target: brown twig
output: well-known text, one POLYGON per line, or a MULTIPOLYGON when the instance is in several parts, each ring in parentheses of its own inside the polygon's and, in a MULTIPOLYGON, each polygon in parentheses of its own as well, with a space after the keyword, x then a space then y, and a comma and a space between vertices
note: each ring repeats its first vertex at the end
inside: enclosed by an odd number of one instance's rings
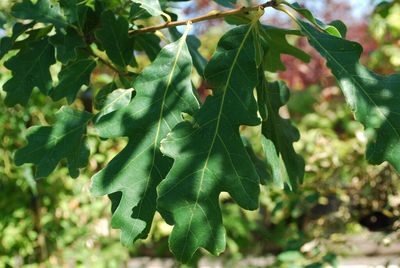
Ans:
POLYGON ((248 7, 242 7, 226 11, 222 11, 212 12, 209 14, 204 15, 185 20, 167 22, 163 24, 143 28, 129 31, 129 35, 134 35, 143 33, 152 32, 162 29, 175 27, 177 26, 186 25, 189 21, 195 23, 203 21, 223 18, 230 15, 242 14, 246 14, 252 11, 255 11, 261 8, 262 9, 270 7, 276 6, 277 2, 273 0, 260 5, 248 7))

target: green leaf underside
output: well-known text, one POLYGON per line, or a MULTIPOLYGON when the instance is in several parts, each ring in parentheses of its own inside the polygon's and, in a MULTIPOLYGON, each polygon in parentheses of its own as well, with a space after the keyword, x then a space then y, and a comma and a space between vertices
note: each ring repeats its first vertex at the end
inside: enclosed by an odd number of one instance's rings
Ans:
POLYGON ((290 188, 294 188, 303 181, 305 164, 303 158, 294 151, 293 143, 300 139, 299 131, 291 124, 290 120, 282 118, 279 114, 279 109, 286 104, 289 98, 289 90, 286 85, 282 82, 266 83, 264 74, 261 74, 261 79, 263 79, 260 83, 258 92, 262 92, 264 95, 260 97, 266 104, 268 116, 262 125, 262 133, 266 139, 261 141, 267 161, 267 166, 271 171, 274 182, 282 188, 284 182, 288 183, 290 188), (281 160, 278 160, 280 155, 281 160))
POLYGON ((254 210, 258 207, 259 183, 259 177, 241 139, 239 132, 239 125, 256 125, 260 123, 257 113, 256 104, 253 94, 253 90, 257 83, 257 68, 255 60, 255 47, 253 33, 256 23, 244 25, 229 31, 221 38, 216 52, 207 66, 205 72, 205 76, 208 82, 214 90, 214 95, 208 97, 202 107, 190 120, 178 124, 161 143, 161 151, 175 160, 173 165, 166 179, 162 181, 158 189, 159 197, 157 204, 160 212, 166 221, 174 227, 169 239, 170 248, 178 260, 185 262, 189 260, 198 248, 202 247, 214 254, 220 254, 225 249, 225 233, 218 198, 222 191, 227 191, 242 208, 254 210))
POLYGON ((12 106, 18 104, 26 105, 34 87, 38 87, 46 96, 52 87, 52 81, 49 69, 50 66, 55 63, 54 50, 53 46, 49 43, 47 38, 31 43, 26 47, 22 49, 12 58, 5 62, 4 66, 12 71, 12 77, 4 84, 3 89, 7 94, 5 102, 8 106, 12 106))
POLYGON ((299 31, 287 29, 283 29, 271 26, 263 25, 260 32, 266 43, 266 52, 264 55, 264 70, 273 72, 280 71, 285 71, 285 66, 281 59, 281 55, 284 54, 290 55, 299 59, 306 63, 310 61, 310 56, 302 50, 292 45, 287 41, 286 36, 289 35, 302 35, 299 31))
POLYGON ((51 97, 55 100, 59 100, 66 96, 68 103, 72 103, 75 99, 78 92, 83 85, 88 85, 90 81, 90 77, 92 72, 96 66, 96 61, 89 58, 82 58, 70 63, 62 68, 59 74, 59 83, 51 92, 51 97))
POLYGON ((100 118, 112 112, 120 109, 126 106, 130 103, 132 96, 133 91, 132 87, 131 89, 117 89, 113 91, 105 97, 104 102, 103 102, 101 111, 96 115, 96 122, 100 120, 100 118))
POLYGON ((140 4, 140 7, 146 10, 147 12, 153 16, 159 16, 159 15, 163 14, 160 4, 158 0, 144 0, 146 1, 140 0, 132 0, 133 4, 134 3, 140 4))
POLYGON ((59 5, 51 2, 50 0, 38 0, 36 4, 34 4, 29 0, 23 0, 22 3, 15 4, 12 9, 11 12, 12 15, 20 19, 26 19, 33 20, 44 23, 49 23, 54 25, 59 28, 65 28, 68 24, 66 20, 60 11, 59 5))
POLYGON ((133 53, 133 48, 134 40, 128 36, 128 22, 122 17, 116 17, 113 12, 109 11, 105 11, 101 16, 101 27, 97 30, 95 34, 97 39, 101 42, 108 56, 112 62, 121 67, 124 67, 128 65, 132 62, 134 54, 133 53))
POLYGON ((35 126, 30 128, 27 135, 28 145, 18 150, 15 155, 15 161, 17 165, 21 165, 25 163, 32 163, 37 166, 35 177, 44 177, 49 175, 56 167, 59 162, 63 159, 67 159, 69 172, 72 178, 79 176, 79 168, 86 167, 89 155, 89 151, 85 144, 86 125, 93 116, 86 112, 82 112, 74 110, 68 107, 63 107, 56 113, 56 123, 52 126, 35 126))
POLYGON ((337 80, 345 96, 347 101, 354 112, 357 120, 363 124, 369 136, 369 142, 366 155, 369 162, 373 164, 380 164, 385 161, 391 163, 400 173, 400 107, 398 104, 400 97, 400 75, 396 74, 388 76, 377 75, 366 68, 359 63, 359 59, 362 53, 362 47, 358 43, 339 38, 320 32, 307 23, 299 20, 298 23, 304 33, 308 38, 311 45, 326 59, 328 66, 337 80))
POLYGON ((121 239, 124 245, 129 245, 138 238, 146 238, 151 226, 152 219, 156 210, 156 201, 157 197, 156 188, 159 183, 166 175, 172 163, 171 159, 161 155, 159 148, 161 139, 181 120, 181 112, 193 113, 198 107, 198 103, 192 92, 190 79, 192 67, 191 58, 186 43, 186 35, 178 41, 170 44, 163 48, 153 63, 145 69, 141 75, 136 79, 133 86, 137 94, 128 106, 105 115, 95 124, 101 136, 107 138, 125 136, 129 137, 129 141, 126 147, 109 163, 107 167, 93 177, 92 192, 97 195, 111 194, 113 209, 112 226, 122 230, 121 239))

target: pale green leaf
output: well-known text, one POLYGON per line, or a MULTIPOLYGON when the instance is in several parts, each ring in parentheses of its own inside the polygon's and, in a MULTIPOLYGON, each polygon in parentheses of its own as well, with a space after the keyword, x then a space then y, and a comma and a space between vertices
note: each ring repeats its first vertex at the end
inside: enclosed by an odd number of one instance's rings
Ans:
POLYGON ((104 102, 103 102, 101 111, 96 115, 96 121, 100 120, 101 117, 114 111, 121 109, 129 104, 131 100, 134 89, 130 88, 131 89, 118 89, 114 90, 109 94, 106 96, 104 102))
POLYGON ((164 13, 161 8, 159 1, 160 0, 132 0, 133 4, 134 3, 140 4, 140 7, 147 11, 147 12, 153 16, 158 16, 164 13))
MULTIPOLYGON (((181 112, 193 113, 198 107, 198 103, 192 92, 190 79, 192 68, 192 63, 186 43, 186 35, 178 41, 170 44, 163 48, 158 56, 151 65, 146 68, 135 80, 133 87, 136 91, 136 95, 129 105, 101 117, 96 125, 101 137, 107 138, 124 136, 130 138, 127 146, 101 171, 93 177, 92 192, 96 195, 112 194, 113 209, 112 226, 122 230, 121 240, 125 245, 129 245, 137 239, 146 237, 150 229, 152 220, 156 209, 156 201, 157 197, 156 188, 159 183, 166 175, 172 162, 169 158, 162 156, 159 148, 161 139, 181 120, 181 112)), ((108 109, 106 105, 103 109, 108 109)))
POLYGON ((227 191, 242 208, 253 210, 258 207, 258 200, 260 179, 241 139, 239 132, 239 125, 256 125, 260 123, 257 113, 257 105, 253 95, 253 90, 257 83, 257 66, 255 61, 254 30, 256 23, 240 26, 229 31, 219 41, 217 50, 205 70, 205 76, 209 84, 213 89, 213 96, 209 96, 199 111, 190 119, 177 125, 161 143, 161 151, 175 160, 173 166, 166 179, 162 181, 158 189, 159 194, 158 205, 159 211, 167 222, 174 225, 169 241, 170 248, 178 260, 187 262, 200 247, 204 248, 214 254, 220 254, 225 248, 225 231, 223 226, 218 197, 222 191, 227 191))
POLYGON ((36 165, 36 177, 43 177, 47 176, 55 169, 57 165, 62 159, 66 159, 71 177, 78 177, 80 168, 86 167, 89 155, 89 151, 85 143, 86 125, 93 118, 91 114, 74 110, 68 107, 64 106, 56 113, 56 123, 52 126, 34 126, 29 129, 27 135, 28 145, 18 150, 15 155, 15 161, 17 165, 21 165, 25 163, 32 163, 36 165))

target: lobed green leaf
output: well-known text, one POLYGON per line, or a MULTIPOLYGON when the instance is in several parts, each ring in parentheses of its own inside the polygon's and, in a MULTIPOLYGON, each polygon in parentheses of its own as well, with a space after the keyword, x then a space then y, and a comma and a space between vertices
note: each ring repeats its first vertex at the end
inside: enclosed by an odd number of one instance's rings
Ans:
POLYGON ((326 60, 328 66, 337 80, 345 96, 347 101, 354 112, 356 119, 363 124, 369 137, 369 143, 367 149, 367 158, 370 163, 375 164, 380 164, 385 161, 391 163, 400 173, 400 112, 398 101, 400 98, 400 74, 395 74, 388 76, 382 76, 374 73, 359 63, 359 59, 362 52, 362 47, 357 43, 323 33, 317 30, 307 23, 300 20, 297 21, 299 25, 311 44, 326 60))
POLYGON ((79 168, 83 168, 87 165, 89 154, 89 150, 85 143, 86 126, 93 116, 86 112, 82 112, 74 110, 68 107, 64 106, 56 113, 56 123, 52 126, 34 126, 29 129, 27 135, 28 145, 18 150, 15 155, 15 164, 20 165, 27 163, 32 163, 36 165, 36 177, 46 177, 54 170, 59 162, 63 159, 67 160, 69 172, 71 177, 77 177, 79 174, 79 168))
POLYGON ((169 239, 170 248, 178 260, 185 262, 189 261, 198 248, 202 247, 214 254, 220 254, 225 248, 225 231, 223 226, 218 197, 222 191, 227 191, 242 208, 254 210, 258 207, 258 200, 260 179, 241 139, 239 132, 239 125, 256 125, 260 123, 257 113, 257 105, 253 95, 253 90, 257 83, 257 64, 255 60, 255 46, 253 32, 256 26, 256 22, 251 24, 240 26, 229 31, 219 41, 217 50, 205 70, 205 77, 213 89, 213 96, 209 96, 199 111, 185 121, 177 125, 161 143, 161 151, 175 160, 173 165, 166 179, 162 181, 158 189, 158 209, 166 221, 174 227, 169 239))

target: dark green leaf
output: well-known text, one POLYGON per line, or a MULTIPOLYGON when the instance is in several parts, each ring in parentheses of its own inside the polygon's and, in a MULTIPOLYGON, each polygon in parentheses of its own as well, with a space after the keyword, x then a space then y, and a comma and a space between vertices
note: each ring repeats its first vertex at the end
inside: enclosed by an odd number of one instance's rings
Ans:
POLYGON ((69 103, 72 103, 75 99, 78 92, 83 85, 89 85, 90 77, 92 72, 96 66, 96 62, 89 58, 82 58, 65 65, 62 69, 58 76, 59 78, 59 82, 57 86, 53 89, 51 93, 51 97, 56 101, 66 97, 69 103))
POLYGON ((327 64, 336 78, 345 96, 347 101, 354 112, 356 119, 363 124, 369 137, 369 143, 367 149, 367 158, 370 163, 375 164, 380 164, 385 161, 391 163, 400 173, 400 113, 398 101, 400 98, 400 75, 396 74, 389 76, 384 76, 378 75, 372 72, 358 62, 362 52, 362 47, 358 43, 339 38, 320 32, 307 23, 299 20, 298 22, 303 32, 308 38, 311 45, 327 60, 327 64))
POLYGON ((54 49, 53 47, 49 42, 47 38, 35 42, 31 42, 29 46, 22 49, 13 57, 8 60, 4 65, 7 68, 12 71, 12 78, 5 83, 2 89, 8 93, 4 101, 9 107, 19 103, 20 104, 25 105, 28 101, 34 87, 38 87, 44 94, 48 94, 52 86, 52 81, 49 69, 50 65, 55 64, 54 49))
POLYGON ((268 71, 274 72, 281 71, 285 70, 285 66, 281 59, 281 55, 284 54, 290 55, 299 59, 305 62, 310 62, 310 56, 302 50, 288 43, 286 36, 289 35, 302 35, 299 31, 294 30, 277 28, 272 26, 262 25, 260 32, 262 37, 265 42, 264 47, 265 45, 264 64, 264 69, 268 71))
POLYGON ((0 39, 0 59, 9 51, 13 49, 14 49, 14 45, 16 41, 16 39, 28 29, 32 27, 34 25, 31 23, 28 24, 16 23, 13 27, 11 38, 7 36, 0 39))
POLYGON ((17 165, 21 165, 25 163, 31 163, 35 164, 37 168, 36 173, 36 177, 44 177, 49 175, 56 167, 59 162, 63 159, 67 159, 69 172, 72 177, 78 177, 80 168, 86 167, 89 155, 89 151, 85 143, 86 126, 92 117, 89 113, 77 111, 65 106, 56 113, 56 123, 52 126, 34 126, 29 129, 27 135, 28 145, 18 150, 15 155, 15 161, 17 165))
POLYGON ((239 133, 239 125, 256 125, 260 123, 257 113, 257 105, 253 95, 253 90, 257 83, 257 66, 255 60, 255 46, 253 38, 253 32, 257 22, 251 24, 240 26, 226 33, 219 42, 217 50, 205 70, 205 77, 213 89, 213 96, 209 96, 199 111, 186 121, 178 124, 168 136, 161 143, 161 152, 175 159, 173 166, 166 179, 162 181, 158 189, 159 195, 158 206, 161 213, 168 223, 174 225, 169 241, 170 248, 178 260, 185 262, 189 261, 198 248, 202 247, 214 254, 220 254, 225 249, 225 231, 223 226, 218 197, 222 191, 227 191, 242 208, 254 210, 258 207, 259 184, 260 180, 255 168, 244 146, 239 133))
POLYGON ((122 17, 116 18, 113 12, 107 11, 102 14, 101 19, 101 24, 99 29, 95 33, 96 37, 102 44, 109 58, 117 65, 121 67, 125 67, 131 63, 133 59, 133 39, 128 36, 128 22, 122 17))
POLYGON ((50 42, 52 43, 56 50, 56 54, 57 60, 63 63, 63 64, 67 64, 68 62, 77 58, 77 49, 82 48, 86 46, 85 42, 81 36, 77 33, 75 29, 71 28, 67 28, 66 34, 58 32, 50 38, 50 42))
POLYGON ((147 34, 143 34, 135 36, 135 44, 139 49, 144 50, 151 61, 155 61, 154 60, 160 51, 161 49, 160 42, 160 38, 156 35, 152 33, 145 33, 147 34))
POLYGON ((289 90, 283 82, 266 83, 264 74, 260 74, 262 80, 259 85, 261 89, 256 92, 262 92, 264 94, 258 98, 265 102, 268 110, 268 116, 262 125, 262 133, 267 140, 262 141, 267 160, 267 162, 273 176, 273 180, 282 187, 284 181, 292 188, 294 188, 303 181, 305 164, 303 158, 294 151, 293 143, 299 140, 300 136, 299 131, 291 124, 290 120, 282 118, 279 113, 279 109, 286 104, 289 98, 289 90), (284 164, 286 171, 282 167, 280 160, 278 165, 277 155, 280 155, 284 164))
POLYGON ((66 20, 60 11, 59 4, 53 3, 49 0, 38 0, 36 4, 34 4, 29 0, 24 0, 20 3, 15 4, 12 8, 11 14, 17 18, 22 19, 26 19, 44 23, 49 23, 59 28, 65 28, 68 24, 66 20))
POLYGON ((112 194, 113 209, 112 226, 122 230, 121 239, 125 245, 129 245, 138 238, 146 238, 156 209, 156 188, 158 184, 165 176, 171 166, 171 159, 162 156, 159 147, 161 139, 165 137, 172 127, 180 121, 182 111, 193 113, 198 107, 196 99, 192 93, 190 80, 192 64, 186 41, 186 35, 178 41, 167 45, 160 53, 153 63, 145 69, 141 75, 135 79, 133 86, 137 94, 128 106, 101 117, 96 126, 101 136, 105 138, 126 136, 130 138, 128 144, 107 166, 93 177, 92 192, 97 195, 112 194), (122 194, 116 195, 117 191, 122 194))

